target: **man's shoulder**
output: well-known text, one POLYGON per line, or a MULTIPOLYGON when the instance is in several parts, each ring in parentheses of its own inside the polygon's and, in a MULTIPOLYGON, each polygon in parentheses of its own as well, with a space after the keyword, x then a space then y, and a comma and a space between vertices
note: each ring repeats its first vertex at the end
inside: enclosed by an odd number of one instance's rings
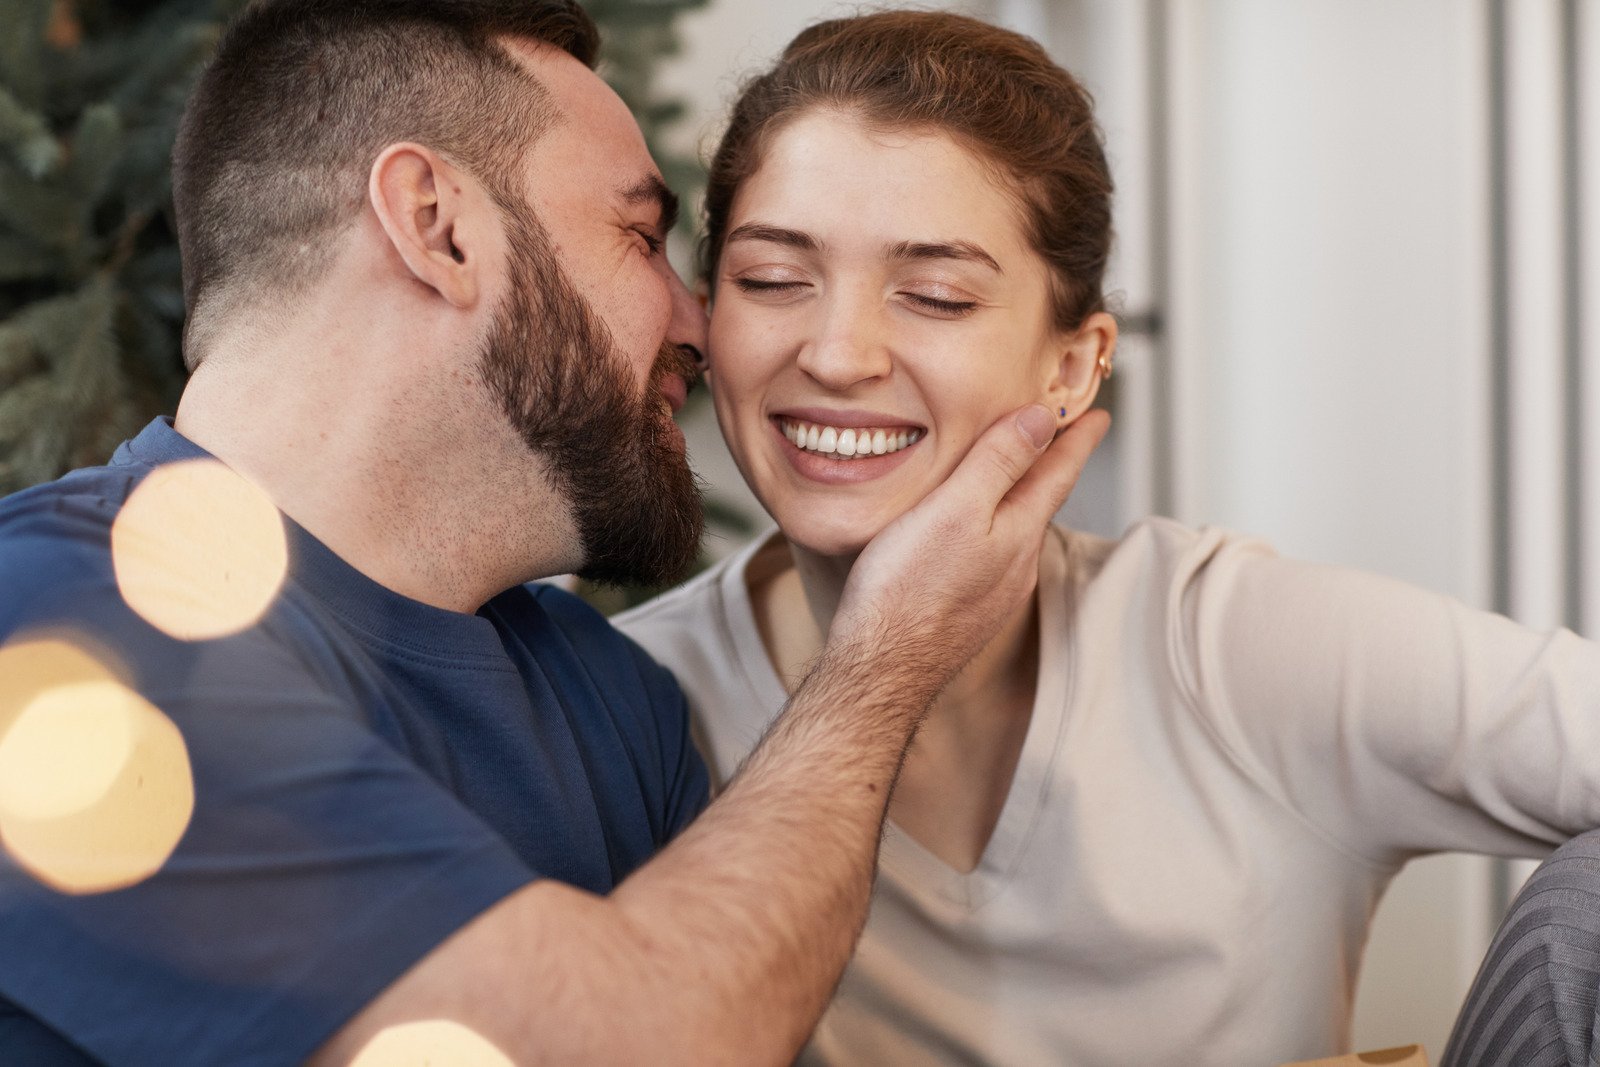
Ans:
POLYGON ((571 650, 586 662, 604 662, 639 655, 637 646, 620 632, 602 613, 582 598, 555 585, 543 582, 532 582, 522 587, 521 591, 537 609, 539 619, 558 630, 571 650))
POLYGON ((582 598, 551 582, 530 582, 522 588, 547 616, 568 635, 583 640, 605 643, 616 641, 617 635, 614 628, 603 614, 582 598))
MULTIPOLYGON (((237 569, 215 580, 204 552, 189 553, 179 515, 169 527, 161 516, 142 515, 139 534, 169 535, 180 550, 147 551, 149 545, 131 544, 119 522, 130 513, 124 508, 157 465, 135 460, 70 472, 61 478, 0 499, 0 644, 39 635, 64 636, 109 653, 132 674, 153 682, 173 678, 203 658, 209 675, 264 682, 274 677, 286 685, 285 666, 301 667, 303 650, 328 643, 327 617, 307 614, 303 597, 290 606, 284 592, 289 583, 282 569, 271 571, 278 581, 240 596, 237 569), (205 566, 189 567, 196 558, 205 566)), ((200 549, 218 540, 208 530, 200 549)))
MULTIPOLYGON (((675 707, 679 693, 671 677, 637 642, 621 631, 598 610, 578 596, 548 583, 530 583, 521 589, 535 609, 537 625, 549 627, 559 634, 556 644, 606 696, 625 705, 672 703, 675 707)), ((543 660, 547 672, 559 669, 560 657, 550 645, 548 629, 544 639, 515 620, 516 610, 507 613, 534 656, 543 660)))
POLYGON ((24 617, 42 598, 92 609, 96 596, 116 594, 110 551, 111 529, 121 506, 138 478, 136 471, 116 468, 91 468, 73 472, 56 481, 36 486, 0 499, 0 632, 8 632, 26 621, 24 617))
POLYGON ((0 498, 0 552, 46 551, 54 547, 65 548, 75 544, 103 542, 118 512, 145 471, 139 467, 103 466, 74 470, 53 481, 36 485, 0 498))

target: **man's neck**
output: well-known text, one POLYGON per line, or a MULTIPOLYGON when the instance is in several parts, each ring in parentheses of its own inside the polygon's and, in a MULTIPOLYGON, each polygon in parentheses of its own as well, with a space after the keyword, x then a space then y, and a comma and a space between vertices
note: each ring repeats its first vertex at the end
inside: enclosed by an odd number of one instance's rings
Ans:
POLYGON ((179 431, 268 493, 278 508, 357 570, 395 592, 450 611, 472 612, 500 591, 526 580, 574 569, 577 539, 567 506, 551 486, 539 461, 514 436, 506 421, 459 371, 429 382, 426 371, 405 383, 402 374, 426 363, 406 351, 389 350, 381 360, 369 352, 335 351, 308 339, 307 347, 288 342, 208 361, 197 370, 183 396, 175 425, 179 431))

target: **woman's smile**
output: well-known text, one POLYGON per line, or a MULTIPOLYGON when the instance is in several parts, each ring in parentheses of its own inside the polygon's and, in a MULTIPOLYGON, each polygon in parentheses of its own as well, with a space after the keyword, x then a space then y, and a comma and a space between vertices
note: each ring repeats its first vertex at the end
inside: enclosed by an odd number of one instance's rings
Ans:
POLYGON ((813 408, 788 410, 769 417, 774 433, 783 439, 778 448, 795 472, 805 479, 831 485, 853 484, 875 480, 899 468, 927 435, 922 426, 876 412, 847 412, 813 408))

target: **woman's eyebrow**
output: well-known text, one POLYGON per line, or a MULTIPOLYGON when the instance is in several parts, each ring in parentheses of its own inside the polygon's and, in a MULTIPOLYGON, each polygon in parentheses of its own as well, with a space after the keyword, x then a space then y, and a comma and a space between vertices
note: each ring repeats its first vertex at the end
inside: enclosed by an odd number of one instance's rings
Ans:
POLYGON ((743 240, 758 240, 771 242, 807 251, 817 251, 820 246, 815 238, 804 232, 762 223, 745 223, 730 232, 724 243, 728 244, 743 240))
POLYGON ((888 250, 888 258, 917 260, 932 259, 952 259, 977 263, 989 267, 997 273, 1004 274, 1003 269, 993 257, 978 245, 965 241, 933 242, 907 242, 896 243, 888 250))

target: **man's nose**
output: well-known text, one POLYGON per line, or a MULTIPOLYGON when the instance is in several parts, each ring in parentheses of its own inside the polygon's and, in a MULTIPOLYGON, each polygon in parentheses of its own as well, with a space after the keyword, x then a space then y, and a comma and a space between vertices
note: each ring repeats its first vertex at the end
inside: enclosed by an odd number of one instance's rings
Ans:
POLYGON ((697 366, 703 372, 706 368, 708 318, 701 303, 682 281, 675 270, 671 272, 672 316, 667 335, 667 342, 693 349, 697 366))

